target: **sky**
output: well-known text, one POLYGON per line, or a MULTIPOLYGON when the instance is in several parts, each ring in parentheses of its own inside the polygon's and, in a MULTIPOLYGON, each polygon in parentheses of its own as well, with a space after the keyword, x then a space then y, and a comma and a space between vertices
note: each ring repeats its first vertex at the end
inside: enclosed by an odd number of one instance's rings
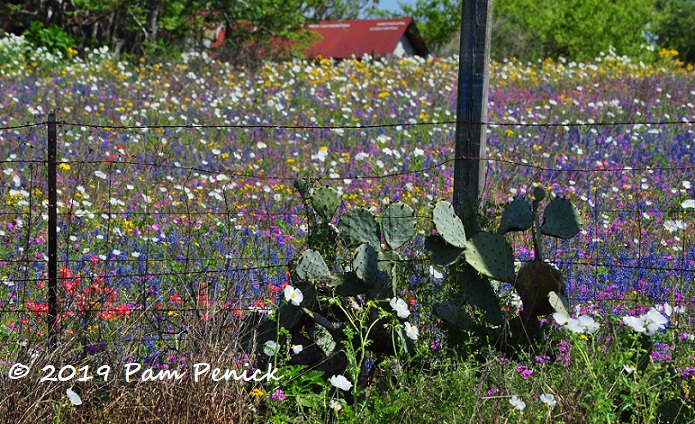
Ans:
POLYGON ((379 0, 379 4, 378 8, 381 10, 390 11, 396 11, 400 12, 401 10, 400 4, 414 5, 416 0, 379 0))

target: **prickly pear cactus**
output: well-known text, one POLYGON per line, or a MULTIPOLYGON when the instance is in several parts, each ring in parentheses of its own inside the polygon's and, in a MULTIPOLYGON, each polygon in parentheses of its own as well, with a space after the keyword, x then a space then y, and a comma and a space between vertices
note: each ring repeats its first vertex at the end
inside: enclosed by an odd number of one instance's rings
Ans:
POLYGON ((356 208, 348 211, 341 217, 338 226, 339 231, 345 238, 345 242, 350 246, 358 245, 361 243, 369 243, 376 249, 380 249, 381 243, 380 228, 375 216, 371 211, 363 208, 356 208))
POLYGON ((511 231, 524 231, 530 229, 533 223, 533 215, 531 207, 528 202, 521 198, 518 198, 513 201, 504 209, 498 233, 503 235, 511 231))
POLYGON ((511 247, 501 235, 488 232, 479 232, 466 242, 464 253, 466 262, 479 272, 491 278, 499 281, 513 283, 515 274, 513 252, 511 247))
POLYGON ((450 245, 463 249, 466 245, 466 236, 464 226, 461 220, 456 214, 453 206, 448 202, 444 201, 440 201, 434 207, 432 215, 433 222, 438 234, 450 245))
MULTIPOLYGON (((417 222, 413 209, 402 203, 393 203, 384 209, 379 219, 369 210, 362 208, 349 209, 337 219, 337 228, 330 224, 339 208, 341 200, 337 192, 329 186, 315 187, 316 183, 300 180, 294 183, 303 200, 309 227, 308 242, 310 248, 303 251, 296 260, 291 262, 291 285, 302 289, 305 298, 300 306, 283 303, 279 309, 278 320, 263 324, 264 337, 284 337, 285 332, 275 330, 278 324, 290 332, 290 336, 299 340, 309 338, 311 345, 320 346, 315 362, 301 364, 318 367, 339 355, 357 330, 339 323, 352 322, 351 314, 363 314, 370 320, 367 349, 389 355, 402 349, 414 353, 412 341, 403 332, 391 334, 392 327, 385 327, 377 321, 386 319, 374 310, 375 305, 385 304, 396 295, 396 289, 403 267, 403 259, 395 249, 401 248, 414 236, 417 222), (382 230, 385 243, 382 245, 382 230)), ((343 374, 345 367, 332 372, 343 374)), ((292 359, 299 361, 299 355, 292 359)))
POLYGON ((378 259, 376 250, 368 243, 364 243, 357 248, 353 261, 353 269, 357 277, 369 285, 373 285, 376 280, 378 272, 378 259))
POLYGON ((530 205, 527 201, 520 198, 513 201, 505 208, 498 233, 503 234, 512 231, 523 231, 531 227, 533 238, 535 259, 525 264, 519 271, 513 283, 524 305, 524 314, 536 317, 554 312, 557 308, 566 309, 565 284, 562 275, 558 269, 544 262, 541 239, 541 235, 547 235, 564 239, 575 237, 581 231, 582 221, 576 208, 568 199, 556 197, 549 202, 543 211, 543 222, 541 226, 539 208, 542 202, 547 198, 545 190, 541 187, 535 187, 533 191, 533 199, 530 205))
POLYGON ((569 239, 574 237, 581 231, 582 221, 578 211, 569 199, 556 197, 547 206, 544 211, 543 218, 543 223, 540 229, 542 234, 557 237, 563 239, 569 239))
POLYGON ((485 320, 494 325, 503 325, 504 319, 498 297, 490 281, 470 267, 462 267, 459 279, 461 285, 470 305, 483 312, 485 320))
POLYGON ((305 250, 301 255, 298 261, 296 269, 297 275, 303 280, 309 280, 330 279, 332 275, 328 267, 319 253, 313 250, 305 250))
POLYGON ((443 302, 438 302, 434 304, 433 309, 434 313, 442 319, 446 323, 459 331, 472 331, 476 328, 476 323, 466 311, 448 300, 444 300, 443 302))
POLYGON ((327 222, 331 221, 337 210, 340 204, 340 196, 336 190, 326 185, 315 190, 311 196, 311 202, 316 212, 323 220, 327 222))
POLYGON ((565 296, 565 285, 563 277, 559 270, 551 265, 546 263, 534 260, 526 263, 521 267, 514 283, 514 285, 522 301, 525 313, 535 316, 545 315, 555 312, 550 302, 549 298, 551 291, 565 296))
POLYGON ((430 252, 433 264, 442 267, 453 265, 462 257, 463 249, 455 247, 449 244, 438 234, 428 236, 425 240, 425 249, 430 252))
POLYGON ((400 202, 391 204, 387 207, 383 214, 382 225, 385 240, 390 249, 397 249, 407 242, 415 233, 416 224, 416 220, 413 209, 406 205, 400 202))

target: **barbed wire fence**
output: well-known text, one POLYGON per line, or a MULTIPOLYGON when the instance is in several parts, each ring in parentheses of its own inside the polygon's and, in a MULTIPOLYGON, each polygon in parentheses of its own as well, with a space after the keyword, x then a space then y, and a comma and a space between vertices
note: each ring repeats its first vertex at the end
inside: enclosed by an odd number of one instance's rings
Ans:
MULTIPOLYGON (((549 261, 562 268, 571 287, 570 300, 575 303, 625 301, 625 295, 610 287, 621 285, 647 297, 677 303, 676 292, 692 283, 695 260, 691 215, 675 206, 673 199, 650 198, 658 179, 695 181, 695 166, 686 154, 673 161, 652 154, 653 162, 614 167, 604 160, 596 160, 596 167, 578 168, 562 163, 546 164, 537 146, 518 152, 497 151, 484 158, 446 158, 404 161, 400 166, 339 170, 340 153, 327 165, 328 150, 309 151, 316 146, 301 143, 303 133, 317 137, 347 133, 343 138, 414 128, 444 128, 456 121, 343 126, 243 125, 104 125, 59 121, 51 114, 46 122, 0 127, 0 133, 15 134, 15 139, 3 148, 3 224, 0 235, 3 240, 1 324, 47 336, 49 347, 59 342, 60 332, 101 332, 97 321, 107 322, 140 313, 144 329, 136 342, 177 341, 193 317, 206 318, 214 310, 231 318, 265 308, 263 301, 287 280, 288 265, 306 232, 302 202, 291 186, 298 177, 344 187, 344 209, 355 203, 373 205, 394 200, 415 201, 421 231, 427 231, 427 203, 450 196, 450 182, 443 181, 444 171, 458 159, 484 160, 489 164, 487 187, 501 186, 485 194, 491 211, 508 197, 526 194, 518 189, 539 180, 556 194, 579 197, 586 229, 576 241, 547 241, 549 261), (297 134, 293 145, 274 145, 272 153, 261 151, 279 130, 297 134), (296 164, 301 161, 320 163, 314 174, 296 164), (589 193, 573 190, 580 182, 594 180, 589 193), (267 168, 249 160, 264 154, 267 168), (625 192, 619 201, 606 194, 625 192)), ((514 131, 540 131, 542 138, 604 127, 615 129, 613 137, 620 137, 626 127, 668 128, 672 131, 692 132, 689 121, 664 121, 548 123, 488 122, 488 128, 508 128, 514 131)), ((418 240, 408 246, 407 261, 427 274, 428 262, 418 240)), ((530 260, 530 244, 525 235, 511 237, 519 260, 530 260)), ((672 189, 673 198, 693 196, 691 187, 672 189)), ((611 155, 609 143, 595 146, 603 155, 611 155)))

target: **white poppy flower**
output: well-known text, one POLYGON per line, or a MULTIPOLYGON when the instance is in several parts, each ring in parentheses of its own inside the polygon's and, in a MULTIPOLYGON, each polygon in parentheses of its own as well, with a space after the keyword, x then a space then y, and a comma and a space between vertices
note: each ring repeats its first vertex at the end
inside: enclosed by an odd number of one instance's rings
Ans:
POLYGON ((396 311, 398 318, 407 318, 410 314, 407 304, 404 300, 396 297, 393 297, 390 302, 390 306, 396 311))
POLYGON ((291 285, 286 285, 284 291, 286 301, 296 306, 299 306, 303 300, 303 294, 300 289, 292 287, 291 285))
POLYGON ((331 399, 331 401, 329 403, 329 407, 336 412, 340 411, 342 408, 342 406, 339 401, 335 400, 336 399, 331 399))
POLYGON ((509 402, 515 409, 519 411, 523 411, 525 409, 526 405, 524 401, 520 398, 515 395, 510 398, 509 402))
POLYGON ((341 375, 333 375, 330 379, 330 383, 335 387, 345 391, 349 391, 352 387, 352 384, 345 376, 341 375))
POLYGON ((540 397, 540 401, 545 404, 552 408, 558 403, 555 399, 553 394, 541 394, 540 397))
POLYGON ((271 357, 277 354, 278 350, 278 346, 276 342, 271 340, 269 340, 265 342, 263 350, 264 354, 271 357))
POLYGON ((419 331, 417 327, 408 323, 409 322, 405 322, 404 324, 405 326, 405 330, 406 336, 412 339, 413 340, 417 340, 417 339, 419 335, 419 331))
POLYGON ((76 406, 80 406, 82 403, 82 401, 79 395, 70 388, 68 388, 66 392, 66 394, 71 403, 76 406))

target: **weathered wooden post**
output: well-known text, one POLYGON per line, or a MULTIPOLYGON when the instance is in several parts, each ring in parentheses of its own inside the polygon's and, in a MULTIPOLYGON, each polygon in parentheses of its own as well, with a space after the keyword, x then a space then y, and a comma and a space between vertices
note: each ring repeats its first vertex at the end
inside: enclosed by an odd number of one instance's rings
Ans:
POLYGON ((485 173, 487 161, 480 159, 486 156, 486 132, 488 89, 492 0, 462 0, 462 10, 459 67, 456 117, 457 116, 455 139, 455 161, 453 191, 453 205, 458 216, 462 219, 467 235, 471 236, 480 230, 477 217, 481 196, 484 186, 485 173))

